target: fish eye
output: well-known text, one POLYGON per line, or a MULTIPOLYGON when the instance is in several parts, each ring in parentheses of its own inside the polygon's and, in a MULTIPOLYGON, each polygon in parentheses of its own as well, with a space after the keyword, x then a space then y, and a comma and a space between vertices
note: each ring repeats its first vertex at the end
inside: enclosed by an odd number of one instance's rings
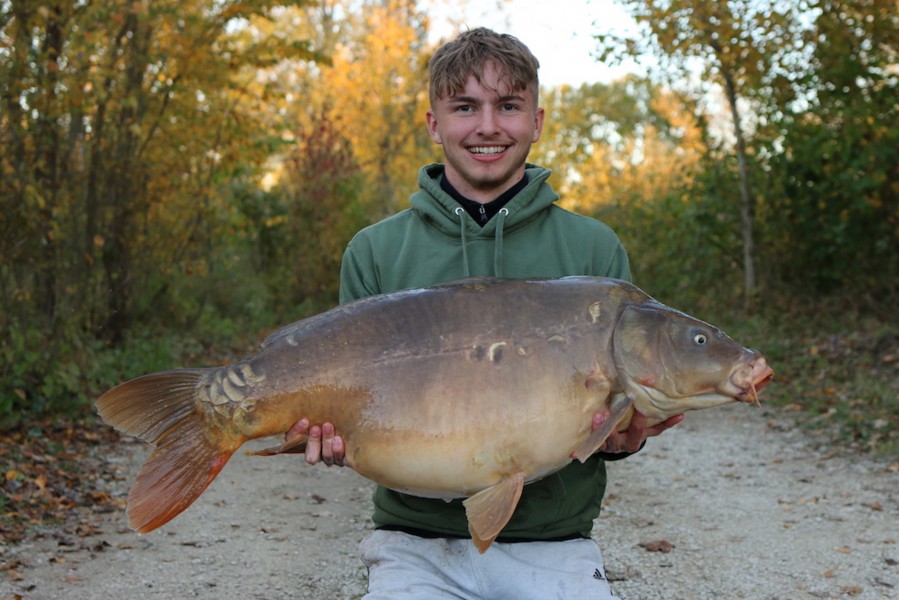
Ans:
POLYGON ((693 337, 693 342, 698 345, 705 345, 708 340, 707 334, 700 332, 696 332, 693 337))

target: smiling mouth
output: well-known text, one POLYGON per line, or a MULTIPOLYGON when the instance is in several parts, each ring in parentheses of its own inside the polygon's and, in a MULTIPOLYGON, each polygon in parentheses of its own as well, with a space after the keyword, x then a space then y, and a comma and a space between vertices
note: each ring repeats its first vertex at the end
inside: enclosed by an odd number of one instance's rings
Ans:
POLYGON ((480 156, 491 156, 498 155, 506 151, 507 146, 477 146, 473 147, 469 147, 467 152, 480 156))

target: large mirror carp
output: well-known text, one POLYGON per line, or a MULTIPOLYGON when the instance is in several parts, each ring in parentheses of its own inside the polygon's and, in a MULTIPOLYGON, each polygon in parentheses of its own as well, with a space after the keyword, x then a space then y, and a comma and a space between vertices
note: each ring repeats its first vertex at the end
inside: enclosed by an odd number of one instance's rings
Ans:
MULTIPOLYGON (((360 299, 285 327, 266 338, 259 353, 234 364, 215 368, 181 369, 149 374, 118 385, 97 399, 98 412, 109 425, 156 446, 137 476, 128 498, 129 524, 138 532, 148 532, 168 522, 196 500, 240 446, 250 439, 283 434, 303 416, 313 423, 332 422, 345 441, 346 464, 368 479, 395 490, 421 497, 464 498, 470 533, 483 553, 512 516, 524 485, 595 453, 613 430, 625 430, 635 409, 654 424, 682 412, 735 402, 758 402, 758 393, 774 375, 760 353, 745 348, 714 327, 657 302, 632 284, 613 279, 581 276, 556 279, 470 279, 360 299), (609 413, 602 426, 592 432, 592 416, 599 411, 609 413)), ((304 444, 304 439, 293 439, 265 453, 289 452, 304 444)))

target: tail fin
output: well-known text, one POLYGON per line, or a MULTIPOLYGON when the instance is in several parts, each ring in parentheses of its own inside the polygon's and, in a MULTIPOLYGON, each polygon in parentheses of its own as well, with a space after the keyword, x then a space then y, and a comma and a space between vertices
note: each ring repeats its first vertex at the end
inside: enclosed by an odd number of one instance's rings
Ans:
POLYGON ((156 447, 141 469, 128 496, 128 514, 130 527, 140 533, 147 533, 167 523, 193 503, 219 473, 237 447, 216 436, 204 426, 203 414, 198 408, 198 387, 211 369, 185 369, 149 374, 121 384, 108 391, 97 400, 98 412, 105 422, 122 432, 140 438, 156 447))

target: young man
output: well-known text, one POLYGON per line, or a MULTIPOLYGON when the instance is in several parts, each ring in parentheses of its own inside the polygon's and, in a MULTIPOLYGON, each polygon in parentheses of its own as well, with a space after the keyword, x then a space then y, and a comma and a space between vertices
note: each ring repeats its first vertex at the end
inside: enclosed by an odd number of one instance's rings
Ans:
MULTIPOLYGON (((630 279, 627 255, 615 234, 601 222, 556 207, 557 196, 546 182, 551 171, 525 163, 532 144, 540 138, 545 113, 538 105, 538 61, 518 39, 481 28, 466 32, 437 50, 429 65, 431 110, 425 116, 430 136, 443 148, 445 163, 425 166, 419 172, 419 190, 411 198, 411 207, 359 232, 346 248, 341 270, 340 299, 343 303, 371 295, 431 285, 466 276, 496 276, 512 278, 593 275, 630 279)), ((361 558, 369 568, 369 600, 415 598, 614 598, 605 579, 600 551, 590 537, 606 484, 604 461, 636 452, 646 439, 681 421, 681 415, 649 429, 641 415, 636 415, 628 431, 610 437, 602 451, 581 465, 577 460, 558 472, 526 486, 515 514, 486 554, 479 556, 469 538, 462 500, 450 502, 409 496, 380 487, 375 490, 373 519, 377 530, 360 545, 361 558)), ((305 456, 309 463, 343 464, 344 444, 329 423, 311 426, 304 418, 291 431, 310 434, 305 456)), ((601 423, 605 415, 594 416, 594 428, 601 423)))

